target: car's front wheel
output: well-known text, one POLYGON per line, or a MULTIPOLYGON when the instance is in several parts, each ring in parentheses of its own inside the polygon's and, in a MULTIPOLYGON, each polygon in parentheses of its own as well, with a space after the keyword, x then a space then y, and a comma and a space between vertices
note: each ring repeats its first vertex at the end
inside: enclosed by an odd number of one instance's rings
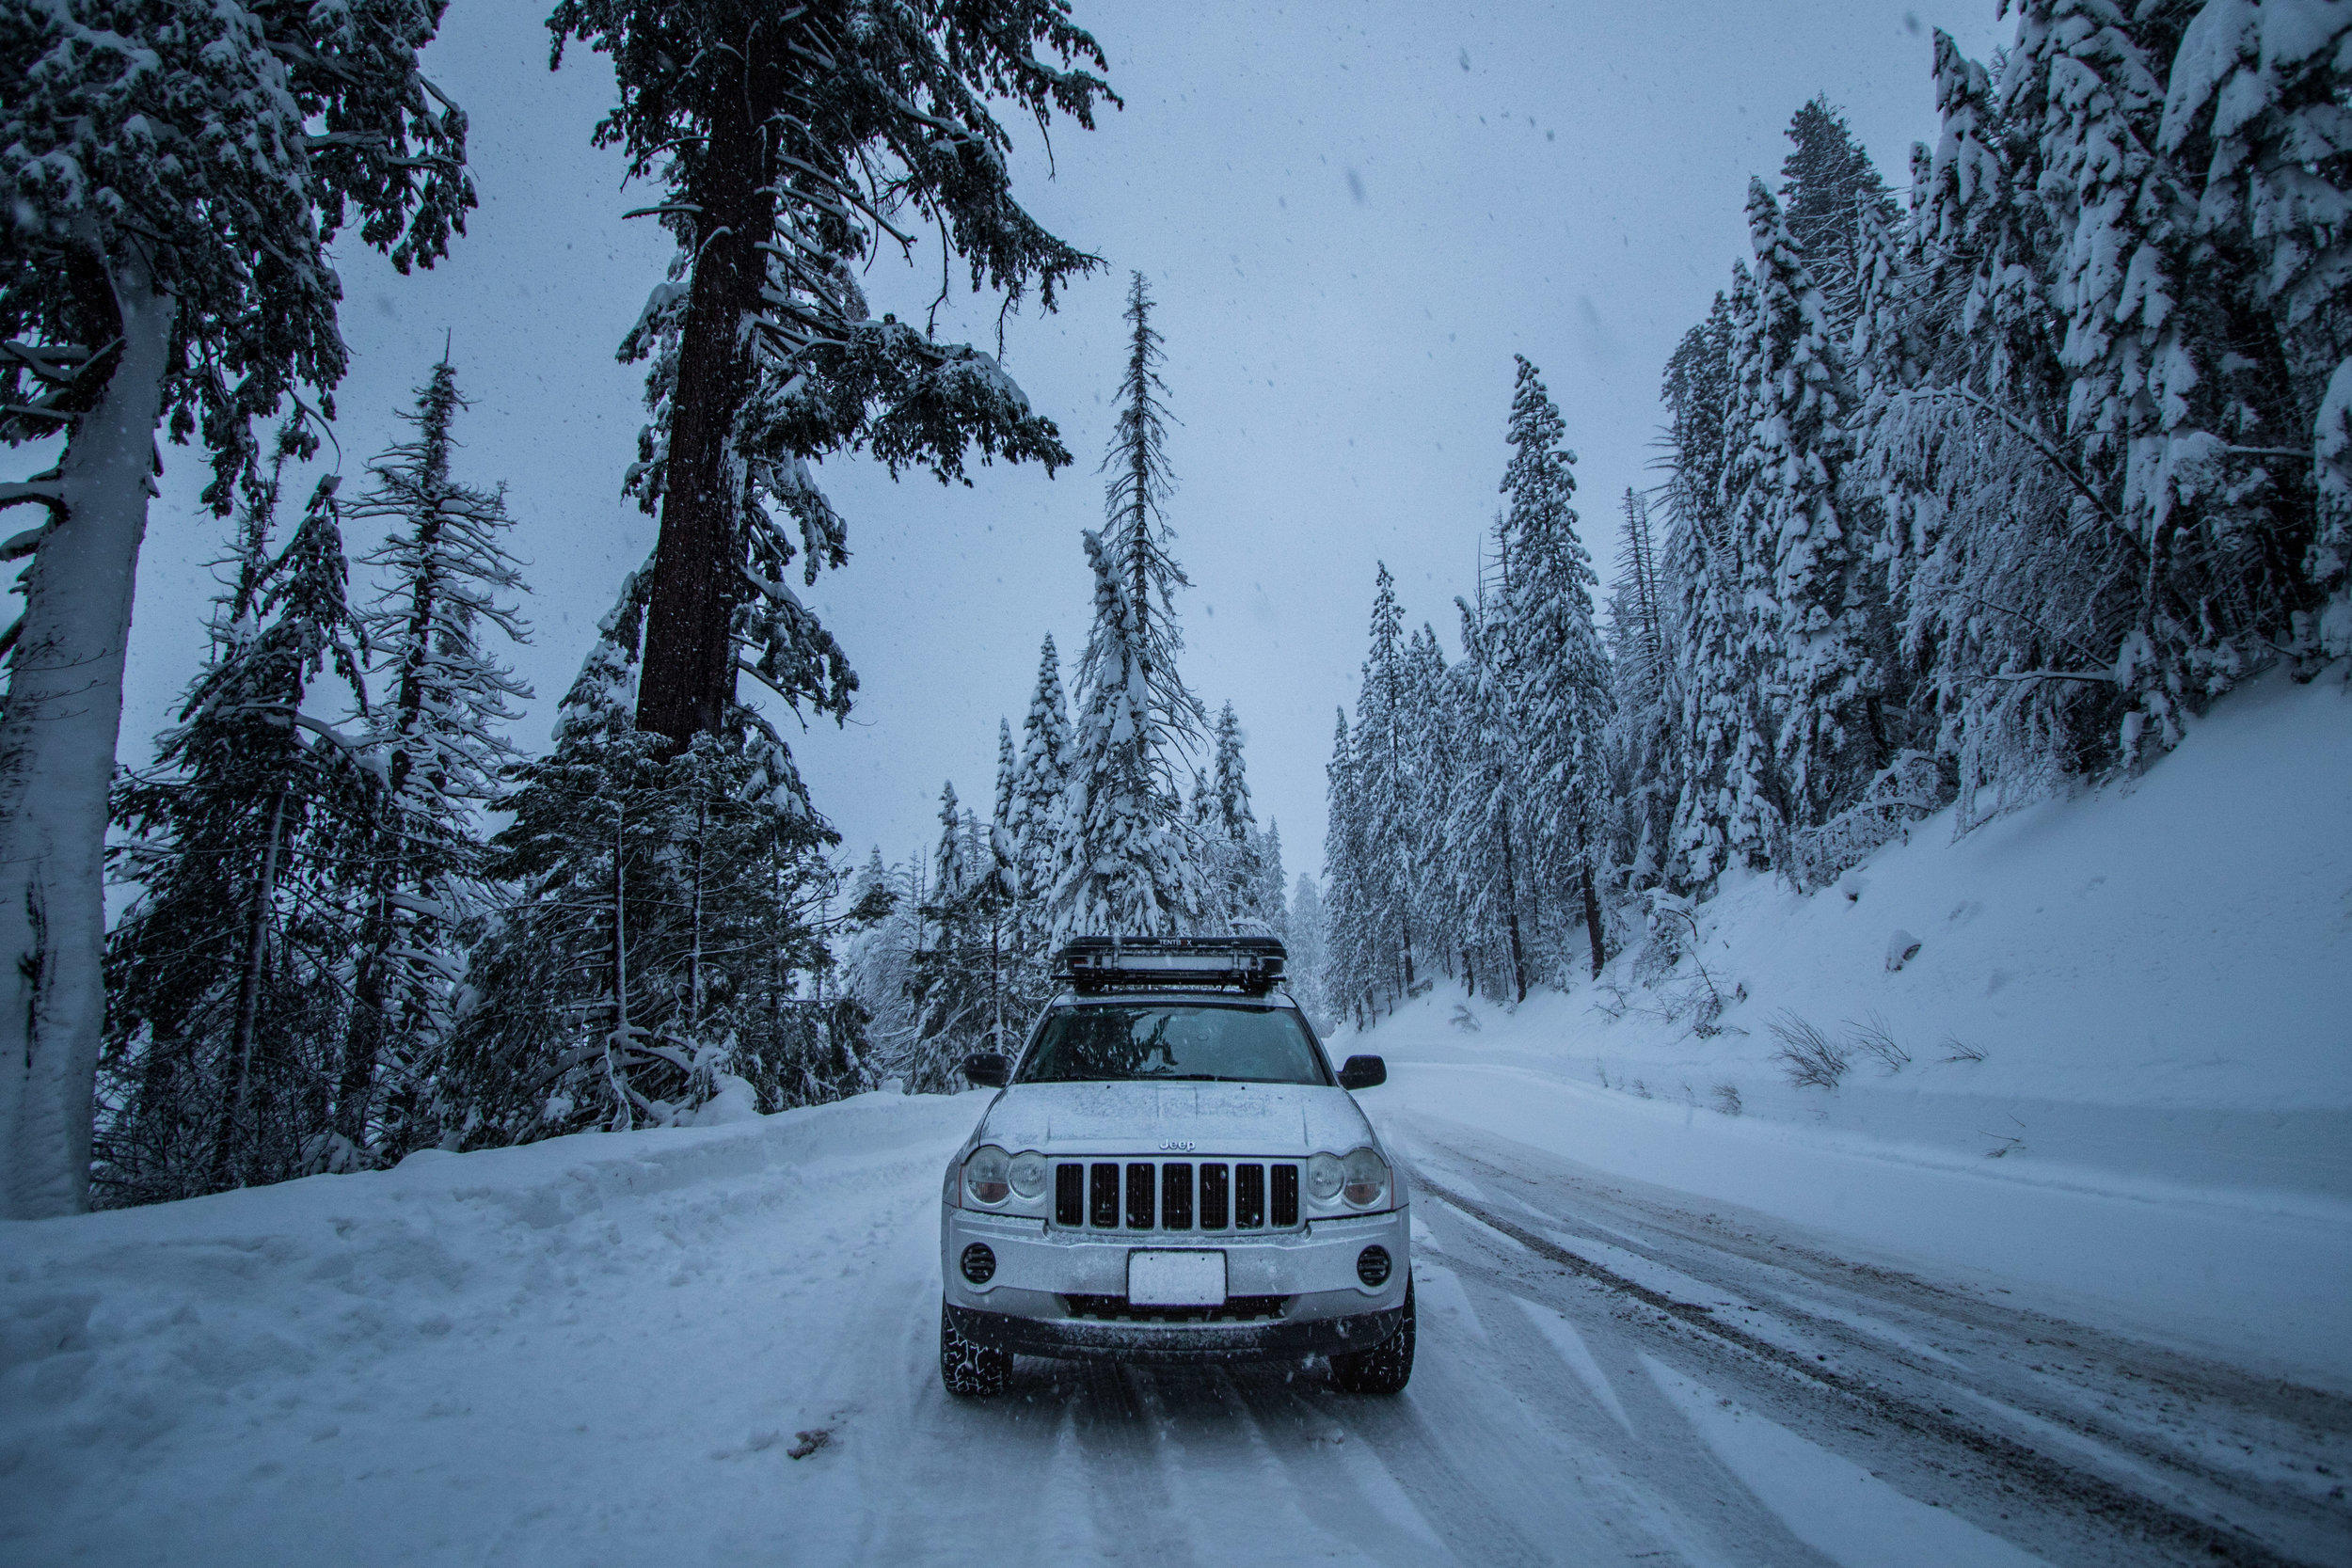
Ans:
POLYGON ((1398 1327, 1385 1341, 1366 1352, 1334 1354, 1328 1357, 1333 1385, 1349 1393, 1386 1396, 1400 1392, 1409 1381, 1414 1361, 1416 1317, 1413 1290, 1409 1280, 1398 1327))
POLYGON ((961 1333, 943 1301, 941 1319, 940 1362, 943 1384, 949 1394, 961 1398, 992 1397, 1003 1393, 1009 1383, 1012 1358, 1010 1352, 980 1344, 961 1333))

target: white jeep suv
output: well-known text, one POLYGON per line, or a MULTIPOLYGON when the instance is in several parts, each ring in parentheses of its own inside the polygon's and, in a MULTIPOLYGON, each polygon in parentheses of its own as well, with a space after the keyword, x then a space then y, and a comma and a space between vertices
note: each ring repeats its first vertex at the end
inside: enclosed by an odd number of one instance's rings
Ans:
POLYGON ((1017 1059, 981 1053, 964 1064, 972 1083, 1001 1089, 946 1172, 942 1219, 942 1374, 949 1392, 967 1397, 1002 1391, 1015 1354, 1152 1361, 1223 1361, 1327 1356, 1334 1382, 1354 1392, 1394 1394, 1410 1378, 1415 1333, 1406 1192, 1351 1092, 1386 1080, 1379 1057, 1353 1056, 1337 1073, 1295 1003, 1272 990, 1285 956, 1271 939, 1083 939, 1063 950, 1058 976, 1071 987, 1044 1009, 1017 1059))

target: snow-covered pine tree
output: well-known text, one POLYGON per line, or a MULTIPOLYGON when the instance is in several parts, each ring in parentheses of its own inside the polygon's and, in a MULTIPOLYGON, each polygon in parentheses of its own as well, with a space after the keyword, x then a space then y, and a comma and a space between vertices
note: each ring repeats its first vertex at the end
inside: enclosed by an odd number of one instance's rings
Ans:
POLYGON ((1287 943, 1289 940, 1289 896, 1279 822, 1269 818, 1267 829, 1256 845, 1259 879, 1255 895, 1258 910, 1272 934, 1287 943))
POLYGON ((1534 364, 1519 356, 1506 436, 1512 453, 1501 488, 1508 500, 1497 531, 1504 582, 1491 628, 1520 734, 1518 786, 1537 877, 1580 902, 1595 976, 1607 959, 1597 883, 1604 871, 1598 860, 1612 809, 1602 739, 1610 710, 1610 675, 1593 619, 1592 590, 1597 580, 1581 538, 1572 500, 1574 454, 1562 445, 1565 428, 1534 364))
POLYGON ((1038 678, 1024 722, 1009 806, 1008 851, 1015 893, 1008 927, 1014 956, 1009 971, 1017 1017, 1028 1017, 1052 992, 1053 920, 1052 895, 1056 847, 1062 822, 1062 804, 1069 776, 1073 739, 1054 640, 1049 633, 1042 641, 1038 678))
POLYGON ((1069 780, 1073 737, 1054 640, 1048 633, 1041 647, 1038 678, 1024 724, 1013 814, 1015 862, 1021 880, 1023 908, 1034 913, 1044 910, 1051 889, 1052 865, 1061 807, 1069 780))
MULTIPOLYGON (((2308 590, 2327 607, 2297 628, 2296 644, 2333 658, 2352 653, 2352 110, 2343 86, 2352 71, 2352 9, 2276 0, 2211 0, 2188 22, 2171 67, 2156 142, 2195 198, 2195 230, 2223 269, 2237 270, 2277 336, 2289 404, 2313 434, 2313 541, 2300 564, 2308 590)), ((2251 444, 2245 434, 2231 432, 2235 444, 2251 444)))
POLYGON ((1666 376, 1676 473, 1666 559, 1670 579, 1678 591, 1675 619, 1682 718, 1682 794, 1677 807, 1673 850, 1691 887, 1704 888, 1726 868, 1763 863, 1781 823, 1773 800, 1772 733, 1761 695, 1769 672, 1758 657, 1767 644, 1755 631, 1758 618, 1748 598, 1748 565, 1728 515, 1729 471, 1724 456, 1708 457, 1693 444, 1713 429, 1727 452, 1747 435, 1735 421, 1733 358, 1756 329, 1757 307, 1754 276, 1743 264, 1735 266, 1733 288, 1703 329, 1687 336, 1666 376), (1718 487, 1711 498, 1692 494, 1692 481, 1711 475, 1718 487))
POLYGON ((1849 328, 1857 307, 1863 261, 1863 233, 1893 224, 1901 215, 1866 150, 1854 140, 1841 112, 1819 95, 1798 109, 1785 134, 1793 148, 1783 163, 1780 198, 1788 230, 1821 292, 1830 322, 1841 336, 1849 328))
POLYGON ((644 577, 633 574, 561 708, 551 752, 510 770, 515 785, 500 806, 514 818, 493 840, 487 873, 514 886, 473 949, 437 1107, 448 1139, 465 1147, 518 1142, 577 1131, 675 1122, 725 1085, 724 1077, 800 1083, 812 1049, 840 1093, 868 1082, 857 1043, 836 1033, 855 1022, 802 1004, 798 978, 829 963, 816 922, 833 886, 821 852, 834 834, 810 809, 783 740, 755 713, 736 709, 723 734, 700 736, 682 752, 634 726, 636 658, 644 608, 644 577))
POLYGON ((1093 624, 1079 676, 1080 699, 1054 859, 1051 901, 1055 937, 1094 933, 1131 935, 1172 934, 1192 929, 1201 918, 1205 894, 1168 760, 1177 739, 1170 727, 1171 691, 1190 700, 1169 664, 1156 684, 1146 664, 1145 630, 1120 561, 1099 534, 1088 530, 1082 537, 1095 580, 1093 624))
POLYGON ((957 1086, 962 1058, 976 1051, 1002 1049, 1008 998, 1004 979, 1003 927, 1010 904, 1006 877, 974 815, 961 809, 951 782, 944 786, 939 817, 942 832, 933 856, 931 885, 920 909, 930 938, 914 958, 910 981, 916 1017, 911 1049, 890 1060, 913 1092, 946 1092, 957 1086))
POLYGON ((0 205, 12 214, 0 235, 0 434, 9 445, 65 436, 56 466, 24 482, 0 484, 0 506, 41 505, 47 519, 8 541, 0 557, 24 560, 24 613, 0 638, 8 659, 0 743, 0 1218, 28 1218, 80 1210, 87 1196, 93 1081, 103 1026, 103 855, 130 612, 161 423, 181 439, 199 433, 215 467, 205 500, 225 516, 257 451, 250 426, 308 388, 326 419, 347 358, 336 324, 341 289, 326 251, 347 222, 402 270, 437 259, 475 198, 464 166, 466 119, 421 77, 417 57, 438 25, 441 0, 349 0, 331 6, 57 0, 0 8, 0 205))
POLYGON ((1605 750, 1615 801, 1613 855, 1625 870, 1629 887, 1637 890, 1657 885, 1665 872, 1675 808, 1680 795, 1680 754, 1677 744, 1679 700, 1670 651, 1667 598, 1646 497, 1629 486, 1624 497, 1625 520, 1616 580, 1611 585, 1608 650, 1613 681, 1613 716, 1606 734, 1605 750))
POLYGON ((1400 999, 1416 985, 1415 949, 1418 882, 1423 868, 1414 860, 1413 698, 1402 607, 1396 598, 1392 576, 1383 562, 1377 565, 1375 601, 1352 738, 1355 750, 1350 765, 1355 864, 1344 941, 1360 945, 1350 960, 1359 965, 1373 1006, 1400 999))
POLYGON ((1935 723, 1934 749, 1956 766, 1962 824, 1977 820, 1985 787, 2009 800, 2037 792, 2054 773, 2098 770, 2113 753, 2115 698, 2098 646, 2134 613, 2141 578, 2137 549, 2110 529, 2064 445, 2066 383, 2050 286, 2056 240, 2044 208, 2031 195, 2034 137, 2010 121, 1993 74, 1937 33, 1933 72, 1943 132, 1932 156, 1915 154, 1912 215, 1891 264, 1881 263, 1854 335, 1862 472, 1879 492, 1899 651, 1918 721, 1935 723))
POLYGON ((1116 427, 1100 469, 1108 475, 1102 536, 1123 586, 1136 625, 1135 645, 1147 705, 1155 728, 1152 760, 1172 792, 1177 786, 1179 753, 1188 753, 1205 740, 1206 709, 1182 678, 1177 663, 1184 645, 1174 604, 1175 592, 1190 583, 1172 552, 1173 535, 1163 508, 1175 484, 1166 458, 1166 389, 1157 372, 1164 356, 1161 335, 1151 325, 1152 302, 1141 273, 1133 274, 1124 318, 1129 324, 1127 360, 1116 392, 1116 427))
POLYGON ((512 526, 502 494, 462 484, 452 475, 453 420, 465 404, 447 358, 436 366, 406 419, 416 434, 370 464, 373 483, 352 515, 389 520, 386 541, 362 560, 384 574, 384 589, 361 619, 378 699, 368 718, 365 739, 385 782, 357 852, 367 861, 362 940, 355 954, 352 1010, 336 1099, 338 1133, 353 1150, 373 1148, 394 1158, 425 1133, 419 1117, 431 1090, 432 1059, 447 1032, 453 990, 465 968, 461 927, 480 908, 484 856, 480 813, 501 796, 500 772, 516 755, 503 732, 530 692, 485 643, 491 632, 519 643, 528 634, 510 597, 525 591, 519 568, 503 541, 512 526))
POLYGON ((1446 866, 1473 994, 1483 973, 1488 993, 1524 1002, 1528 982, 1528 946, 1523 911, 1525 887, 1518 784, 1522 773, 1517 752, 1522 735, 1515 721, 1513 696, 1486 618, 1467 600, 1458 599, 1465 656, 1451 673, 1448 710, 1454 720, 1456 783, 1445 832, 1450 850, 1446 866))
POLYGON ((1328 1031, 1337 1021, 1324 983, 1328 964, 1324 907, 1319 885, 1313 877, 1301 871, 1289 895, 1287 908, 1288 928, 1285 940, 1289 955, 1284 985, 1318 1031, 1328 1031))
POLYGON ((1369 899, 1366 885, 1367 835, 1357 775, 1357 746, 1343 707, 1336 715, 1332 754, 1327 765, 1327 824, 1325 838, 1325 879, 1330 892, 1323 903, 1323 962, 1317 970, 1325 998, 1334 1020, 1347 1016, 1362 1028, 1377 1015, 1373 990, 1374 974, 1370 952, 1373 924, 1366 911, 1369 899))
POLYGON ((877 847, 850 886, 851 909, 856 912, 843 969, 844 990, 868 1015, 867 1028, 878 1064, 895 1061, 911 1050, 915 1034, 914 961, 923 943, 921 909, 924 894, 920 867, 913 863, 886 866, 877 847))
POLYGON ((1817 827, 1856 798, 1883 763, 1888 750, 1874 708, 1881 677, 1873 658, 1861 578, 1867 543, 1858 549, 1851 518, 1840 512, 1839 482, 1851 453, 1846 423, 1855 397, 1822 298, 1771 193, 1757 181, 1750 182, 1748 214, 1755 259, 1755 312, 1735 344, 1734 373, 1739 400, 1730 424, 1734 447, 1724 476, 1726 506, 1749 602, 1764 611, 1750 626, 1754 667, 1768 672, 1765 689, 1772 728, 1774 802, 1788 828, 1817 827))
POLYGON ((333 476, 322 481, 283 554, 267 554, 278 484, 275 464, 268 477, 249 476, 231 577, 216 605, 209 655, 151 769, 127 775, 117 794, 117 877, 139 890, 107 942, 109 1004, 95 1167, 100 1201, 112 1205, 169 1199, 346 1166, 333 1139, 338 1042, 348 1016, 347 966, 361 935, 351 895, 367 871, 350 853, 381 789, 358 761, 358 746, 302 712, 314 682, 326 671, 358 688, 360 627, 346 601, 347 572, 333 476))
POLYGON ((674 746, 726 724, 739 661, 822 708, 848 674, 836 646, 784 582, 796 553, 806 575, 846 560, 842 522, 817 488, 808 463, 830 452, 867 448, 895 472, 910 465, 958 480, 967 454, 1067 463, 1058 436, 989 356, 886 315, 874 320, 853 275, 878 245, 916 243, 901 223, 939 230, 943 267, 959 256, 1011 307, 1033 286, 1048 309, 1063 281, 1100 263, 1045 232, 1011 198, 1008 134, 991 112, 994 99, 1043 122, 1057 109, 1090 128, 1102 53, 1055 0, 875 8, 838 0, 780 8, 762 0, 560 0, 549 19, 557 62, 574 39, 611 57, 620 97, 594 138, 627 151, 629 174, 663 187, 657 212, 680 245, 669 281, 657 288, 624 356, 654 356, 647 394, 655 417, 632 486, 662 521, 654 566, 640 724, 674 746))
POLYGON ((1270 929, 1269 915, 1263 900, 1264 873, 1260 838, 1249 793, 1239 722, 1230 701, 1223 705, 1215 727, 1213 772, 1208 778, 1201 861, 1216 918, 1230 928, 1253 932, 1270 929))
POLYGON ((1408 637, 1405 656, 1408 769, 1413 782, 1411 810, 1406 823, 1413 923, 1424 966, 1453 975, 1462 948, 1460 908, 1446 870, 1452 852, 1446 829, 1458 777, 1454 714, 1450 706, 1449 664, 1432 626, 1425 623, 1408 637))

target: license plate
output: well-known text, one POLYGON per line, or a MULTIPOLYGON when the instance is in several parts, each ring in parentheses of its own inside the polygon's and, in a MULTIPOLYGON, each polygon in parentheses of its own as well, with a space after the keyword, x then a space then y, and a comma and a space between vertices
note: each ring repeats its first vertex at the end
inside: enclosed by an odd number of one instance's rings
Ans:
POLYGON ((1226 1253, 1217 1250, 1188 1249, 1166 1251, 1135 1251, 1130 1254, 1128 1298, 1132 1305, 1178 1307, 1222 1306, 1227 1298, 1226 1253))

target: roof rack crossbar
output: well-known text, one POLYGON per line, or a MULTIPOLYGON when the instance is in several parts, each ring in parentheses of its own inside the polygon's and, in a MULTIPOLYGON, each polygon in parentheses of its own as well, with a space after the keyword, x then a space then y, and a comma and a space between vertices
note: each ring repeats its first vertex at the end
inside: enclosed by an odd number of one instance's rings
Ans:
POLYGON ((1280 942, 1269 937, 1130 937, 1097 936, 1073 939, 1057 956, 1055 976, 1083 993, 1118 990, 1235 989, 1253 994, 1264 994, 1282 975, 1287 956, 1280 942))

